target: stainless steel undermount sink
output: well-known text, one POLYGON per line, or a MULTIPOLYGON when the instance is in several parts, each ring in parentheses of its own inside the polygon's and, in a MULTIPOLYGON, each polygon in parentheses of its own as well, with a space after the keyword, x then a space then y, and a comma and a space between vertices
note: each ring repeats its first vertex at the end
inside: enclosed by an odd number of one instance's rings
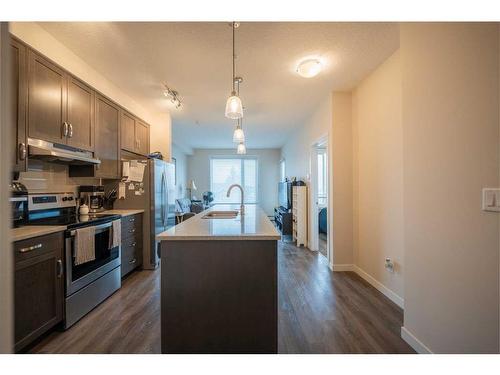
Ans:
POLYGON ((231 210, 229 211, 211 211, 206 214, 201 218, 205 219, 232 219, 236 218, 239 212, 235 210, 231 210))

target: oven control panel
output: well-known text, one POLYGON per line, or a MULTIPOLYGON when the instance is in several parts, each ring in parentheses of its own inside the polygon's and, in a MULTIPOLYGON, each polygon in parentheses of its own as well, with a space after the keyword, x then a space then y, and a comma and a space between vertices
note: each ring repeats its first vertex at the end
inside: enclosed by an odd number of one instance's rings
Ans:
POLYGON ((61 208, 70 207, 76 207, 76 201, 74 193, 49 193, 45 194, 28 194, 28 207, 29 211, 33 211, 40 210, 61 208))

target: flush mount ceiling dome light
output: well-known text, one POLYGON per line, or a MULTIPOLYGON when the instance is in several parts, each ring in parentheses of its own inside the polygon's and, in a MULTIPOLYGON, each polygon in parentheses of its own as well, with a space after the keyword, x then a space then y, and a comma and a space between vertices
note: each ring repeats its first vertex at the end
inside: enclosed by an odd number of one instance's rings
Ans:
POLYGON ((301 62, 300 62, 296 69, 296 72, 301 76, 305 78, 311 78, 319 74, 322 69, 322 64, 320 60, 316 59, 307 59, 301 62))
POLYGON ((231 94, 226 103, 225 114, 226 117, 232 119, 239 119, 243 117, 243 106, 241 100, 237 94, 235 88, 235 57, 236 59, 235 50, 235 29, 239 27, 239 23, 232 22, 232 76, 232 90, 231 94))

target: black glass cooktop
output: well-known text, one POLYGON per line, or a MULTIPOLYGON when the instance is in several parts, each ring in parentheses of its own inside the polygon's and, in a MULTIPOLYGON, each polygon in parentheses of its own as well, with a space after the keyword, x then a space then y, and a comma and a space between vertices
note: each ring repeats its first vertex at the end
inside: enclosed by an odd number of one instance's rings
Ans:
POLYGON ((30 213, 28 225, 63 225, 67 226, 67 229, 73 229, 93 225, 97 225, 121 218, 121 216, 116 214, 102 214, 74 215, 66 215, 58 210, 50 210, 50 211, 30 213))

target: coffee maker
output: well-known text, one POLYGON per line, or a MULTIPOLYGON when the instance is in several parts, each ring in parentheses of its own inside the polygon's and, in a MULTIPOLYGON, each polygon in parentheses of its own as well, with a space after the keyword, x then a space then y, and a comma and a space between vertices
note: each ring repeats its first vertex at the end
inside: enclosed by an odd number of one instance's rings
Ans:
POLYGON ((104 211, 104 198, 105 194, 104 190, 104 186, 100 185, 83 185, 79 187, 79 204, 81 205, 86 204, 89 208, 89 213, 95 213, 99 212, 104 211))
POLYGON ((10 199, 9 197, 11 218, 13 227, 18 227, 27 224, 28 218, 28 192, 25 186, 21 183, 17 181, 13 181, 10 185, 10 199))

